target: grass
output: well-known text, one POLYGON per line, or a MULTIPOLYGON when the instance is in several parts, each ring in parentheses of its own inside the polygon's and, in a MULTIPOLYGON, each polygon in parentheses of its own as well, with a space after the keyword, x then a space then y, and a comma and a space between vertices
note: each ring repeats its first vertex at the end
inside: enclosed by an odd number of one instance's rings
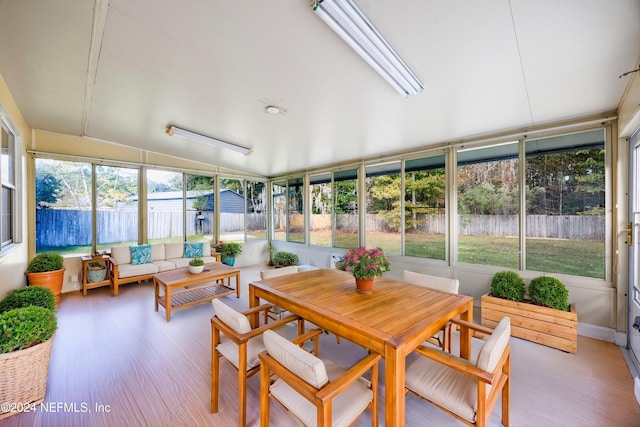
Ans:
MULTIPOLYGON (((605 246, 603 242, 589 241, 573 241, 557 239, 536 239, 528 238, 526 244, 526 269, 530 270, 604 279, 605 275, 605 246)), ((480 236, 459 236, 458 251, 458 261, 466 263, 494 266, 515 269, 519 269, 519 244, 517 238, 480 236)), ((405 255, 425 258, 445 260, 446 251, 444 235, 429 235, 409 232, 405 237, 405 255)), ((380 246, 388 255, 400 255, 401 242, 399 233, 374 232, 367 234, 368 247, 380 246)), ((358 246, 358 234, 337 230, 335 248, 349 248, 358 246)), ((311 231, 311 245, 331 247, 331 230, 311 231)), ((91 251, 90 246, 75 246, 66 248, 48 248, 49 250, 65 255, 87 254, 91 251)), ((289 241, 304 242, 304 232, 289 232, 289 241)), ((286 236, 285 232, 276 232, 276 240, 284 241, 286 236)), ((190 236, 189 241, 200 241, 202 236, 190 236)), ((260 232, 252 238, 264 238, 260 232)), ((45 252, 47 248, 40 248, 39 252, 45 252)))

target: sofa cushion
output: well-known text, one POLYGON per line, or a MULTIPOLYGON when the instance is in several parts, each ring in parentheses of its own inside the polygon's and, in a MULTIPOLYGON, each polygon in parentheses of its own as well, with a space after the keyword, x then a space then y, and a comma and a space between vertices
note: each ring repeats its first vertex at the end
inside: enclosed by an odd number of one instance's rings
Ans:
POLYGON ((168 260, 174 258, 182 258, 183 256, 183 250, 184 248, 183 243, 165 243, 165 259, 168 260))
POLYGON ((111 257, 116 260, 117 264, 131 264, 131 257, 130 250, 129 246, 117 246, 111 248, 111 257))
POLYGON ((203 257, 203 251, 204 243, 199 243, 185 242, 184 247, 183 258, 188 258, 203 257))
POLYGON ((158 272, 160 272, 172 270, 176 269, 176 265, 173 263, 168 261, 162 260, 155 260, 151 263, 158 267, 158 272))
POLYGON ((158 266, 152 263, 148 263, 144 264, 135 265, 131 264, 123 264, 119 265, 118 274, 118 278, 126 278, 136 276, 147 275, 154 274, 158 272, 158 266))
POLYGON ((211 247, 209 242, 204 242, 203 249, 203 257, 210 257, 211 255, 211 247))
POLYGON ((165 247, 164 243, 157 243, 151 245, 151 253, 152 261, 156 261, 165 260, 165 247))
POLYGON ((172 263, 175 267, 173 268, 178 268, 187 267, 189 262, 192 258, 185 258, 179 257, 181 258, 171 258, 166 260, 166 261, 172 263))
POLYGON ((130 246, 131 256, 131 264, 134 265, 144 264, 151 263, 152 259, 151 254, 151 245, 147 244, 148 245, 130 246))

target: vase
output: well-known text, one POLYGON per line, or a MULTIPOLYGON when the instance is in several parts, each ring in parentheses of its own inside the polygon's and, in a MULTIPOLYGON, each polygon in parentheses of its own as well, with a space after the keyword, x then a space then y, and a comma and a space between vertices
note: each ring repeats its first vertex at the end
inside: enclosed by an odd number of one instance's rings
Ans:
POLYGON ((106 274, 106 268, 102 268, 100 269, 96 269, 94 270, 88 269, 87 274, 87 281, 90 283, 96 283, 105 280, 106 274))
POLYGON ((222 257, 221 260, 222 263, 229 266, 234 266, 235 262, 235 257, 222 257))
POLYGON ((192 274, 197 274, 202 273, 203 269, 204 269, 204 265, 198 266, 193 266, 189 265, 188 268, 189 272, 192 274))
POLYGON ((357 289, 358 293, 365 294, 371 294, 373 289, 373 287, 374 279, 360 278, 355 278, 356 284, 357 289))

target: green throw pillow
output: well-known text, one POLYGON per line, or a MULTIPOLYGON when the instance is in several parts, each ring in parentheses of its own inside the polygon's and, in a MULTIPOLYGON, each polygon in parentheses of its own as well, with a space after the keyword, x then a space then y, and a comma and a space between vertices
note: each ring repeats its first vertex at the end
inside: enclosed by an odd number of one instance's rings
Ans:
POLYGON ((131 257, 131 264, 134 265, 150 263, 152 262, 151 249, 151 244, 146 245, 132 246, 130 247, 131 257))
POLYGON ((202 257, 203 255, 203 243, 184 243, 184 258, 189 258, 202 257))

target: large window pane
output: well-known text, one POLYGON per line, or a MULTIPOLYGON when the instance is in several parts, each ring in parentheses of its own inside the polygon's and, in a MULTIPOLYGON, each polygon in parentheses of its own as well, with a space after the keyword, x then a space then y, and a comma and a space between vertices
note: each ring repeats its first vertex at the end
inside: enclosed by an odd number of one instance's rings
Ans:
POLYGON ((445 169, 445 155, 407 160, 405 164, 405 255, 419 257, 446 260, 446 239, 447 221, 445 199, 446 184, 445 169))
POLYGON ((183 188, 183 174, 181 173, 149 169, 147 172, 147 180, 148 228, 148 243, 169 242, 180 242, 184 241, 183 188))
POLYGON ((262 240, 266 239, 267 221, 267 187, 265 183, 249 181, 246 183, 247 205, 246 224, 247 236, 247 240, 262 240))
POLYGON ((61 254, 90 254, 92 247, 91 201, 92 175, 92 167, 90 163, 71 162, 37 158, 35 162, 36 174, 36 253, 48 251, 55 251, 61 254))
POLYGON ((244 234, 245 226, 244 219, 246 208, 243 183, 241 180, 224 178, 220 180, 221 184, 220 193, 220 239, 224 241, 233 241, 244 242, 244 234))
POLYGON ((198 242, 205 241, 212 242, 215 230, 214 211, 214 178, 209 176, 193 175, 186 175, 186 225, 187 241, 194 241, 198 242))
POLYGON ((97 251, 109 250, 112 246, 137 244, 139 231, 138 224, 139 197, 138 192, 138 170, 125 168, 96 165, 96 217, 97 251))
POLYGON ((0 169, 2 196, 0 200, 1 214, 1 247, 11 244, 14 240, 14 214, 16 207, 14 203, 16 187, 15 168, 15 137, 3 123, 0 127, 1 142, 0 169))
POLYGON ((328 247, 332 247, 332 219, 333 205, 332 180, 331 173, 325 173, 311 176, 309 189, 310 193, 311 207, 311 211, 310 216, 311 220, 310 227, 310 244, 328 247))
POLYGON ((526 222, 526 268, 530 270, 577 275, 605 279, 605 135, 603 129, 568 135, 529 141, 525 142, 526 158, 527 213, 526 222))
POLYGON ((366 183, 367 195, 366 218, 366 243, 368 247, 380 247, 386 254, 401 255, 401 235, 400 231, 401 221, 401 186, 400 161, 374 165, 366 167, 366 183))
POLYGON ((273 223, 274 233, 273 240, 286 241, 286 181, 279 181, 272 184, 272 195, 273 223))
POLYGON ((460 150, 458 154, 457 180, 458 188, 458 260, 463 262, 519 269, 519 219, 518 142, 504 144, 476 149, 460 150))
POLYGON ((287 240, 291 242, 297 242, 304 243, 305 239, 304 232, 305 228, 304 219, 303 194, 303 178, 294 178, 287 181, 287 240))
POLYGON ((333 191, 335 199, 334 203, 335 221, 335 238, 334 247, 346 248, 357 247, 359 244, 358 203, 357 180, 357 169, 334 172, 334 187, 333 191))

